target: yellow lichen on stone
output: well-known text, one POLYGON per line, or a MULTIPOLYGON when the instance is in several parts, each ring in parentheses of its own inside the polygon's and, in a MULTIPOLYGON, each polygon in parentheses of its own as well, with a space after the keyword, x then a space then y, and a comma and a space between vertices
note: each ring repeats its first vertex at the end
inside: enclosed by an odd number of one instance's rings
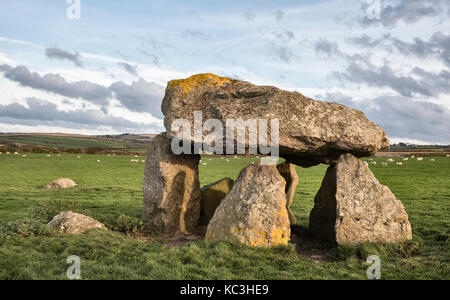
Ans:
POLYGON ((204 74, 200 74, 194 75, 186 79, 173 80, 168 83, 168 89, 170 90, 176 87, 181 88, 184 95, 188 94, 198 86, 207 84, 206 85, 218 87, 222 86, 227 83, 231 83, 233 81, 228 78, 215 75, 211 73, 206 73, 204 74))

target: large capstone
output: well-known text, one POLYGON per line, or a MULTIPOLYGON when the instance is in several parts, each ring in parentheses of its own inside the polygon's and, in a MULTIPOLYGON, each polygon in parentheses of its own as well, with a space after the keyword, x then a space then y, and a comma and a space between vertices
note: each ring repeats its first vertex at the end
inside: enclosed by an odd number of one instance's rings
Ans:
POLYGON ((223 241, 227 241, 235 244, 253 247, 269 247, 281 245, 287 245, 290 238, 290 225, 286 205, 285 182, 277 170, 275 165, 262 165, 259 163, 249 166, 242 170, 234 184, 232 189, 221 202, 207 228, 206 239, 212 242, 223 241))
POLYGON ((171 149, 171 141, 164 133, 155 137, 150 143, 147 150, 146 162, 144 176, 144 190, 143 211, 144 219, 157 226, 164 229, 166 233, 175 233, 180 232, 186 234, 192 233, 198 223, 200 213, 201 201, 198 165, 201 157, 197 155, 174 155, 171 149))
POLYGON ((285 179, 286 183, 286 188, 285 188, 287 204, 287 209, 289 217, 290 222, 291 226, 296 224, 296 219, 293 213, 290 208, 293 201, 297 185, 299 179, 296 170, 296 166, 287 162, 285 162, 277 166, 277 168, 281 176, 285 179))
MULTIPOLYGON (((247 82, 218 76, 211 74, 199 74, 186 79, 170 81, 162 104, 162 110, 165 116, 165 126, 169 135, 175 138, 180 132, 180 127, 172 128, 173 121, 183 119, 189 122, 191 129, 190 139, 192 143, 198 141, 194 135, 194 111, 201 112, 203 124, 208 119, 220 120, 225 128, 227 120, 267 120, 268 128, 267 141, 269 146, 271 140, 270 136, 271 120, 279 120, 279 146, 280 156, 297 165, 308 167, 322 163, 331 164, 336 162, 339 156, 345 153, 350 153, 357 157, 369 156, 390 145, 383 129, 368 120, 364 114, 360 111, 335 103, 314 100, 296 92, 291 92, 268 86, 256 86, 247 82)), ((227 141, 225 131, 223 137, 223 152, 226 152, 227 141)), ((239 140, 235 134, 233 144, 237 145, 239 140)), ((207 136, 210 132, 203 131, 203 138, 207 136)), ((245 145, 249 146, 249 139, 245 138, 245 145)), ((260 140, 259 145, 264 143, 260 140)))
POLYGON ((345 154, 340 157, 335 165, 330 166, 327 171, 321 187, 315 198, 315 205, 310 215, 310 231, 317 237, 342 244, 356 244, 364 242, 399 242, 412 239, 411 226, 404 206, 387 187, 380 184, 370 169, 357 158, 350 154, 345 154))

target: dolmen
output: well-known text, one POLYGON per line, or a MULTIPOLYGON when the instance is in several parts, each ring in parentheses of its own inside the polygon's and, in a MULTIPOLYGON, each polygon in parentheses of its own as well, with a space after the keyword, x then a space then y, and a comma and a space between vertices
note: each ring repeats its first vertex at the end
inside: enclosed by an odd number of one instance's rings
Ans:
POLYGON ((206 240, 213 242, 224 241, 252 247, 270 247, 289 244, 290 236, 290 227, 296 223, 295 217, 290 208, 298 182, 296 167, 306 168, 322 164, 330 165, 314 201, 314 207, 310 215, 309 231, 318 238, 340 244, 357 244, 365 242, 400 242, 412 239, 411 226, 404 206, 387 187, 380 184, 367 165, 360 160, 390 146, 385 131, 373 122, 369 121, 363 113, 340 104, 314 100, 296 92, 291 92, 268 86, 257 86, 247 82, 210 74, 199 74, 186 79, 169 81, 162 106, 166 131, 153 139, 148 146, 144 178, 143 214, 145 219, 170 235, 189 235, 195 232, 200 223, 206 226, 206 240), (203 152, 221 155, 263 155, 273 159, 264 159, 243 169, 236 180, 226 179, 200 188, 198 166, 203 152), (283 158, 285 162, 276 166, 277 158, 283 158))

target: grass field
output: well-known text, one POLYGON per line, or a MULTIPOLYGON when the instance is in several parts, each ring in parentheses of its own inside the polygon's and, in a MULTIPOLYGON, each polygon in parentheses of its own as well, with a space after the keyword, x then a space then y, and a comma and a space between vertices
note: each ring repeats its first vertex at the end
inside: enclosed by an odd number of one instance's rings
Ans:
MULTIPOLYGON (((387 185, 406 206, 413 227, 414 241, 396 245, 365 244, 357 247, 325 245, 306 239, 300 245, 270 249, 254 249, 233 246, 227 243, 208 244, 204 241, 197 241, 180 247, 166 247, 164 237, 157 234, 151 235, 152 229, 141 222, 143 163, 130 163, 131 157, 121 156, 112 157, 93 155, 84 155, 78 160, 75 155, 64 154, 59 157, 34 154, 26 157, 2 154, 0 158, 0 279, 66 279, 67 257, 75 254, 81 258, 81 275, 83 279, 366 279, 366 256, 379 255, 382 261, 382 279, 450 279, 450 187, 450 158, 436 158, 436 163, 409 161, 402 167, 392 165, 387 168, 380 167, 381 158, 377 158, 378 165, 371 168, 381 183, 387 185), (90 231, 80 236, 59 235, 44 226, 55 214, 64 209, 70 209, 93 217, 106 224, 110 231, 90 231), (80 185, 76 189, 56 191, 45 191, 41 188, 49 182, 60 177, 69 177, 80 185), (315 259, 314 253, 321 253, 321 259, 315 259)), ((300 226, 307 227, 309 213, 313 206, 313 200, 327 167, 322 165, 308 169, 298 168, 300 180, 292 208, 300 226)), ((251 158, 231 159, 230 163, 218 158, 202 158, 209 165, 200 167, 200 178, 202 186, 227 176, 235 178, 241 169, 255 160, 251 158)))
POLYGON ((86 137, 72 136, 69 135, 65 136, 38 135, 28 134, 26 135, 0 135, 0 143, 12 143, 26 145, 39 146, 63 149, 73 149, 96 148, 100 148, 105 150, 122 149, 126 149, 131 148, 143 151, 147 142, 147 141, 138 140, 146 137, 134 135, 122 135, 120 139, 109 139, 91 136, 92 137, 84 136, 86 137))

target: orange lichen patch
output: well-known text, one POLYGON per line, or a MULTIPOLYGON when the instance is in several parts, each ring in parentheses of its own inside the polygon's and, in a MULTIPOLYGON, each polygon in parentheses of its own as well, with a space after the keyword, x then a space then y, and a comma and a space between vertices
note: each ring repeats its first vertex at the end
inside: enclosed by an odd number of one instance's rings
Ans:
POLYGON ((269 232, 271 233, 259 230, 247 229, 234 228, 232 232, 239 235, 245 232, 245 236, 249 239, 243 243, 250 247, 266 247, 283 245, 287 245, 289 241, 289 227, 276 228, 269 232))
POLYGON ((168 88, 169 90, 177 87, 182 89, 184 95, 188 94, 193 90, 200 85, 207 85, 215 87, 220 87, 227 83, 231 83, 233 81, 230 79, 225 77, 221 77, 210 73, 206 73, 204 74, 200 74, 194 75, 186 79, 173 80, 168 83, 168 88))

